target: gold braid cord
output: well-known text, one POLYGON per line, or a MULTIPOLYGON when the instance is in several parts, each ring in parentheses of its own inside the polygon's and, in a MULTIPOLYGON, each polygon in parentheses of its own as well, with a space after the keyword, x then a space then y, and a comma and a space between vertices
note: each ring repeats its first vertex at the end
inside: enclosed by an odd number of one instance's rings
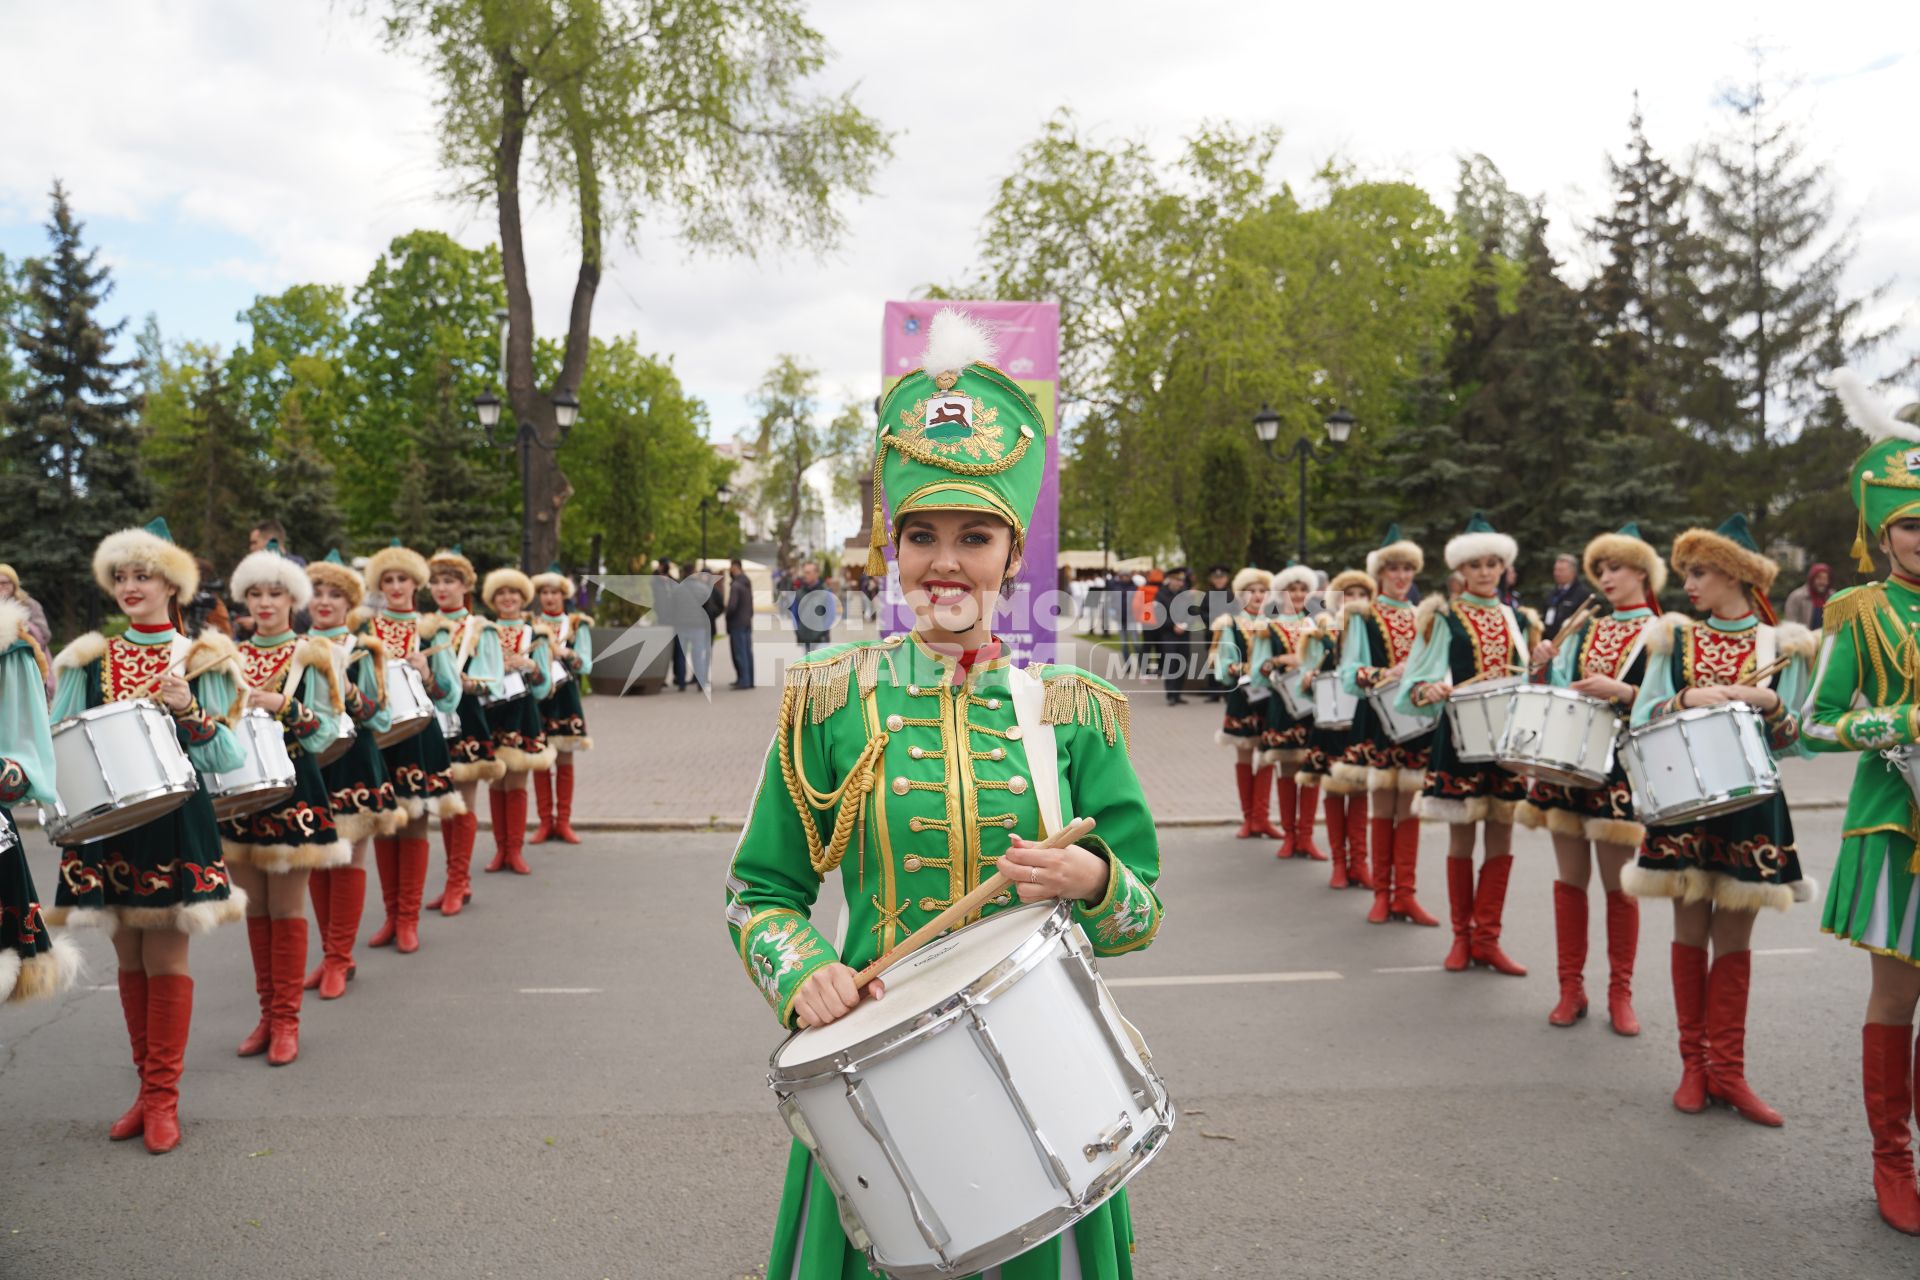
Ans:
POLYGON ((819 724, 828 713, 819 710, 825 701, 837 697, 836 707, 845 705, 849 680, 858 662, 863 696, 872 690, 879 657, 878 649, 864 649, 821 664, 801 664, 790 668, 784 688, 776 738, 781 775, 807 841, 809 862, 815 873, 824 877, 840 864, 856 829, 864 833, 863 815, 889 735, 883 731, 870 739, 838 787, 825 793, 810 785, 804 770, 802 743, 807 718, 802 716, 803 705, 813 704, 812 723, 819 724), (813 813, 836 809, 830 838, 823 842, 813 813), (816 677, 838 671, 837 684, 816 677))
POLYGON ((1097 718, 1108 746, 1115 745, 1117 735, 1124 737, 1129 755, 1131 750, 1130 707, 1124 695, 1094 684, 1077 675, 1064 674, 1044 678, 1045 688, 1041 715, 1042 723, 1055 725, 1072 724, 1092 726, 1097 718))

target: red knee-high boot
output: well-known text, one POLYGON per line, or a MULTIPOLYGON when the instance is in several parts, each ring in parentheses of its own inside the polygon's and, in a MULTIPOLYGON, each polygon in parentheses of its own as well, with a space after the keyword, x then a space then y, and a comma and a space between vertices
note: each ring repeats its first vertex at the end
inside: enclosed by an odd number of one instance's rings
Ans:
POLYGON ((486 873, 496 873, 506 868, 508 846, 507 839, 506 792, 498 785, 488 784, 488 796, 493 840, 495 845, 495 855, 485 868, 486 873))
POLYGON ((443 820, 443 826, 450 822, 453 834, 448 849, 447 884, 438 909, 444 917, 457 916, 472 899, 471 876, 471 861, 477 834, 477 815, 469 812, 450 820, 443 820))
POLYGON ((1274 795, 1269 783, 1276 770, 1272 765, 1262 765, 1254 769, 1250 791, 1250 818, 1252 832, 1256 835, 1282 840, 1282 833, 1274 828, 1269 817, 1269 807, 1274 795))
POLYGON ((1252 826, 1252 791, 1254 772, 1253 766, 1248 761, 1238 761, 1234 766, 1242 823, 1236 834, 1236 838, 1243 839, 1251 838, 1257 834, 1252 826))
POLYGON ((320 998, 329 1000, 339 998, 356 971, 353 954, 364 909, 366 889, 366 874, 364 868, 347 866, 334 869, 329 873, 331 908, 327 923, 320 933, 323 950, 322 979, 318 989, 320 998))
POLYGON ((1707 984, 1707 1095, 1754 1123, 1776 1128, 1784 1124, 1784 1117, 1756 1095, 1744 1076, 1744 1045, 1751 975, 1751 951, 1742 951, 1718 956, 1709 970, 1707 984))
POLYGON ((528 806, 528 789, 524 787, 509 791, 506 796, 506 817, 509 839, 506 866, 516 874, 529 876, 530 868, 524 860, 523 851, 526 832, 525 820, 528 806))
POLYGON ((141 1135, 144 1124, 145 1081, 147 1065, 148 977, 144 970, 122 970, 117 974, 120 999, 129 1038, 131 1052, 139 1082, 135 1100, 129 1109, 110 1126, 108 1137, 114 1141, 122 1141, 141 1135))
POLYGON ((1675 942, 1671 946, 1671 974, 1678 1031, 1678 1046, 1683 1068, 1683 1078, 1672 1098, 1674 1108, 1692 1114, 1704 1111, 1708 1105, 1706 1072, 1708 957, 1706 949, 1675 942))
POLYGON ((369 947, 383 947, 394 943, 397 925, 400 881, 399 866, 399 854, 400 838, 376 838, 373 843, 377 874, 382 894, 385 920, 368 942, 369 947))
POLYGON ((1315 844, 1313 836, 1318 811, 1321 788, 1313 783, 1300 783, 1298 787, 1297 805, 1295 811, 1296 823, 1290 830, 1294 851, 1297 855, 1314 860, 1329 860, 1329 855, 1315 844))
MULTIPOLYGON (((1283 841, 1275 854, 1276 858, 1285 859, 1293 857, 1297 851, 1295 835, 1298 819, 1299 788, 1295 778, 1282 775, 1277 766, 1270 766, 1269 770, 1276 778, 1274 793, 1277 830, 1274 823, 1267 823, 1264 803, 1257 811, 1259 821, 1266 824, 1263 834, 1283 841)), ((1265 796, 1266 788, 1261 787, 1261 795, 1265 796)))
POLYGON ((1411 817, 1394 824, 1392 833, 1393 875, 1391 912, 1416 925, 1437 928, 1440 922, 1418 902, 1416 897, 1420 826, 1419 818, 1411 817))
POLYGON ((1369 855, 1368 844, 1368 794, 1364 791, 1345 797, 1345 843, 1349 882, 1352 886, 1370 890, 1374 888, 1374 881, 1368 870, 1369 855))
POLYGON ((303 917, 271 920, 271 944, 274 984, 271 1008, 271 1030, 267 1061, 272 1066, 288 1065, 297 1058, 299 1050, 299 1020, 303 991, 302 976, 309 938, 308 923, 303 917))
POLYGON ((186 975, 154 975, 148 979, 148 1029, 147 1066, 144 1091, 144 1140, 149 1153, 163 1154, 177 1147, 182 1137, 178 1119, 179 1082, 190 1031, 194 986, 192 978, 186 975))
POLYGON ((1632 983, 1636 959, 1640 917, 1637 900, 1622 891, 1606 893, 1606 918, 1608 933, 1608 955, 1610 972, 1608 1001, 1611 1029, 1622 1036, 1637 1036, 1642 1029, 1632 1005, 1632 983))
POLYGON ((530 843, 541 844, 552 838, 554 833, 554 794, 553 779, 549 771, 534 771, 531 780, 539 820, 537 828, 530 839, 530 843))
POLYGON ((1866 1024, 1863 1028, 1863 1080, 1865 1104, 1873 1141, 1873 1183, 1880 1214, 1890 1226, 1909 1235, 1920 1235, 1920 1190, 1917 1190, 1909 1118, 1913 1111, 1913 1027, 1906 1025, 1866 1024))
POLYGON ((1547 1019, 1552 1026, 1569 1027, 1588 1014, 1588 1002, 1584 990, 1584 967, 1588 950, 1589 917, 1587 892, 1581 888, 1556 880, 1553 889, 1560 998, 1547 1019))
POLYGON ((1330 888, 1343 889, 1349 886, 1347 847, 1348 837, 1346 797, 1329 793, 1325 796, 1326 823, 1332 864, 1329 884, 1330 888))
POLYGON ((579 844, 582 840, 572 827, 570 822, 575 786, 575 753, 568 751, 559 751, 554 768, 555 816, 554 835, 566 844, 579 844))
POLYGON ((418 927, 431 854, 429 841, 423 837, 400 839, 398 854, 399 892, 394 944, 399 952, 411 954, 419 949, 418 927))
POLYGON ((247 1057, 257 1056, 267 1051, 271 1035, 271 1012, 273 997, 273 962, 271 920, 266 915, 245 917, 260 1013, 258 1025, 239 1043, 236 1056, 247 1057))
POLYGON ((326 945, 330 934, 329 925, 332 893, 330 883, 334 871, 330 867, 312 870, 308 880, 309 894, 319 935, 322 941, 322 962, 314 967, 306 976, 303 984, 305 990, 315 990, 320 987, 325 967, 326 945))
POLYGON ((1394 890, 1395 851, 1394 828, 1391 818, 1372 818, 1367 825, 1373 870, 1372 886, 1374 893, 1374 900, 1366 918, 1368 923, 1381 924, 1388 922, 1392 911, 1391 902, 1394 890))
POLYGON ((1474 963, 1488 967, 1506 976, 1525 977, 1528 970, 1504 953, 1498 944, 1502 930, 1504 907, 1513 858, 1509 855, 1485 860, 1480 871, 1473 905, 1473 936, 1471 954, 1474 963))
POLYGON ((1470 966, 1472 959, 1474 892, 1474 870, 1471 855, 1464 857, 1449 856, 1446 860, 1448 875, 1450 916, 1453 932, 1453 942, 1443 963, 1446 971, 1463 972, 1470 966))

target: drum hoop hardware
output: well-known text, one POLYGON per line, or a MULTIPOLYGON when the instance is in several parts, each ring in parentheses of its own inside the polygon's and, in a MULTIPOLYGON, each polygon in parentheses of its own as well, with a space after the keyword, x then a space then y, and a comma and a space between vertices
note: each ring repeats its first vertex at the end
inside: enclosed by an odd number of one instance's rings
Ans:
POLYGON ((1023 1094, 1015 1082, 1010 1066, 991 1031, 969 1001, 966 1011, 970 1030, 977 1045, 994 1067, 1009 1100, 1028 1132, 1040 1157, 1058 1188, 1072 1200, 1073 1192, 1068 1172, 1064 1162, 1040 1128, 1023 1094))
POLYGON ((856 1118, 877 1145, 908 1200, 909 1211, 926 1244, 938 1255, 943 1266, 951 1262, 945 1247, 953 1239, 916 1180, 901 1160, 897 1147, 883 1118, 864 1092, 864 1081, 850 1077, 846 1089, 848 1103, 856 1118))
POLYGON ((1093 1142, 1083 1146, 1083 1153, 1087 1161, 1091 1163, 1101 1155, 1118 1151, 1122 1141, 1134 1132, 1132 1116, 1125 1112, 1121 1112, 1114 1126, 1093 1142))

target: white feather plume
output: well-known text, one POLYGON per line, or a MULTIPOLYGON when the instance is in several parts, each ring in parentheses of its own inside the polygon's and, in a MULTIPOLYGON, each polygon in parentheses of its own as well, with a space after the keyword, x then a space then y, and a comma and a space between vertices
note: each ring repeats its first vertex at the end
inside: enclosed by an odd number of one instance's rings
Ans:
POLYGON ((933 374, 951 371, 957 372, 974 363, 992 363, 997 353, 998 344, 991 332, 981 323, 959 311, 949 308, 936 313, 929 327, 927 344, 921 366, 933 374))
POLYGON ((1854 426, 1875 440, 1895 438, 1920 444, 1920 427, 1899 420, 1853 370, 1844 368, 1833 372, 1828 381, 1839 396, 1854 426))

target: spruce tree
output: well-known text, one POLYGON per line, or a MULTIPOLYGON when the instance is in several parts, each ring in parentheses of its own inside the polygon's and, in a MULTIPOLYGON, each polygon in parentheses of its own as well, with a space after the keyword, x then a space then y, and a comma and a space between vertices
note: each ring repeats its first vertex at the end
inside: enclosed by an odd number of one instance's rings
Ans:
POLYGON ((102 603, 91 579, 90 554, 102 536, 143 519, 149 497, 137 461, 137 393, 128 385, 140 362, 111 359, 113 342, 126 323, 104 326, 96 314, 113 292, 109 272, 82 243, 82 224, 74 218, 63 185, 54 183, 47 229, 52 252, 26 264, 25 318, 14 334, 24 366, 23 384, 6 408, 6 433, 0 440, 0 542, 28 589, 43 600, 58 635, 68 636, 99 614, 102 603))
POLYGON ((145 416, 147 434, 142 455, 157 491, 158 506, 167 514, 176 540, 202 557, 223 578, 248 551, 250 526, 268 513, 267 469, 264 441, 241 412, 224 363, 212 348, 188 345, 180 362, 168 361, 145 416))

